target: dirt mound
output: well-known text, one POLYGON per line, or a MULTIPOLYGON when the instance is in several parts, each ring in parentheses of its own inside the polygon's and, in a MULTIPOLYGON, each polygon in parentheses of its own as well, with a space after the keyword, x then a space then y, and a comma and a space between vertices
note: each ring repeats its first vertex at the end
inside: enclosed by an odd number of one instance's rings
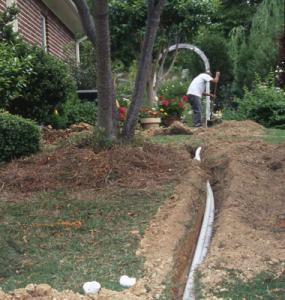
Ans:
POLYGON ((213 127, 207 128, 200 128, 192 134, 196 138, 201 139, 209 143, 214 143, 220 141, 232 141, 230 142, 236 141, 250 137, 250 138, 259 137, 264 133, 264 127, 252 121, 248 120, 246 121, 225 121, 222 123, 213 127))
POLYGON ((178 121, 175 121, 169 126, 170 127, 157 129, 153 131, 153 135, 180 135, 178 134, 185 135, 189 135, 193 134, 193 131, 195 131, 186 125, 178 121))
POLYGON ((70 188, 75 190, 79 188, 101 188, 107 185, 115 184, 121 186, 146 187, 152 185, 157 185, 167 181, 173 180, 181 173, 184 168, 185 153, 171 148, 150 144, 146 144, 142 147, 122 146, 117 146, 110 150, 95 154, 92 149, 70 146, 65 148, 61 148, 51 153, 44 153, 28 158, 14 161, 0 168, 0 173, 2 192, 15 192, 26 193, 30 192, 54 190, 60 188, 70 188))
MULTIPOLYGON (((284 269, 285 253, 285 228, 284 224, 285 214, 284 205, 285 183, 285 144, 277 146, 258 141, 227 142, 211 144, 203 153, 204 163, 210 169, 217 207, 215 225, 215 231, 208 256, 200 269, 204 276, 202 281, 207 290, 211 288, 219 288, 220 282, 229 276, 226 270, 239 270, 241 279, 246 280, 263 271, 272 271, 279 275, 284 269)), ((259 126, 247 122, 248 128, 235 128, 236 132, 247 134, 248 130, 259 131, 259 126)), ((210 293, 206 299, 213 299, 210 293)))

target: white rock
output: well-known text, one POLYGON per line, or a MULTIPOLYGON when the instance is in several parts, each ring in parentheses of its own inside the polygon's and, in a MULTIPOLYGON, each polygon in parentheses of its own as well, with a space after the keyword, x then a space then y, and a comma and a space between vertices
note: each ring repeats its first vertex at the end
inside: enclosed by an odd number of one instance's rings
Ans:
POLYGON ((95 281, 90 281, 92 282, 85 282, 83 285, 83 289, 85 293, 86 294, 90 294, 88 293, 94 294, 98 293, 101 288, 101 284, 99 282, 95 281))
POLYGON ((131 287, 136 284, 136 278, 129 277, 126 275, 124 275, 120 277, 120 285, 124 287, 128 287, 127 288, 131 287))

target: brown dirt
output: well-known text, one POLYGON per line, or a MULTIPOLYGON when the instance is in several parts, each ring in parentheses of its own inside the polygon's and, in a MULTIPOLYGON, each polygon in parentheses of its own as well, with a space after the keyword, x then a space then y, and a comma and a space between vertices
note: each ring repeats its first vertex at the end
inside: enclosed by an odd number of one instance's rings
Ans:
MULTIPOLYGON (((216 213, 214 233, 207 257, 200 268, 204 285, 205 299, 216 299, 209 291, 212 287, 217 287, 227 276, 227 269, 241 270, 241 278, 247 279, 264 270, 272 270, 278 274, 284 269, 285 254, 284 205, 285 179, 285 145, 271 145, 260 141, 264 129, 255 122, 227 122, 208 129, 200 129, 194 132, 193 138, 204 143, 202 154, 203 164, 190 160, 190 155, 181 150, 179 158, 184 157, 184 163, 188 166, 181 181, 177 186, 174 194, 158 211, 141 241, 137 254, 145 257, 145 270, 144 275, 133 288, 119 293, 102 289, 99 295, 92 298, 102 300, 145 300, 158 299, 168 280, 172 281, 172 299, 178 300, 190 264, 186 264, 192 253, 191 247, 196 236, 196 226, 199 222, 196 218, 204 204, 206 177, 210 178, 214 190, 217 209, 216 213), (189 252, 184 250, 189 245, 189 252), (254 140, 250 139, 254 135, 254 140)), ((162 184, 164 179, 174 180, 177 173, 168 170, 173 168, 184 169, 179 163, 179 159, 173 160, 175 149, 147 146, 139 151, 127 147, 96 155, 87 150, 72 148, 61 150, 51 156, 50 162, 44 154, 28 159, 14 162, 7 168, 1 168, 0 173, 1 180, 6 176, 10 176, 3 188, 8 194, 14 191, 20 192, 26 180, 32 184, 34 191, 39 183, 44 188, 49 189, 62 184, 59 174, 64 167, 68 169, 71 163, 75 164, 77 169, 85 169, 84 173, 72 173, 69 179, 64 179, 67 184, 76 189, 84 185, 98 187, 113 184, 138 184, 146 188, 150 184, 162 184), (149 174, 154 174, 162 181, 148 182, 149 174), (37 182, 33 175, 35 171, 40 172, 44 179, 37 182), (161 157, 166 157, 167 163, 157 164, 161 157), (84 183, 82 177, 87 176, 93 178, 84 183), (50 182, 46 186, 45 179, 50 182)), ((68 292, 60 294, 53 290, 50 297, 35 296, 35 286, 19 292, 26 293, 26 297, 0 294, 0 300, 29 299, 93 299, 86 296, 75 295, 68 292)))
MULTIPOLYGON (((203 275, 202 279, 205 289, 205 299, 214 299, 209 290, 213 288, 219 288, 221 281, 227 278, 227 269, 239 270, 242 279, 246 280, 263 271, 272 271, 279 275, 285 268, 285 231, 282 225, 285 218, 284 202, 285 186, 285 144, 279 145, 271 145, 259 140, 253 141, 246 141, 247 136, 254 135, 258 138, 263 132, 260 126, 251 122, 228 122, 209 130, 210 138, 207 149, 201 154, 204 159, 204 165, 209 169, 217 205, 213 240, 206 259, 200 268, 203 275), (231 137, 237 138, 233 143, 231 137), (225 135, 228 140, 225 143, 225 135)), ((204 133, 197 133, 198 137, 206 134, 204 133)))
POLYGON ((70 127, 71 128, 57 130, 53 129, 50 125, 42 128, 42 138, 44 143, 47 144, 52 144, 59 141, 60 140, 68 137, 74 133, 77 132, 86 131, 90 131, 92 130, 92 126, 86 123, 78 123, 80 124, 75 124, 70 127))

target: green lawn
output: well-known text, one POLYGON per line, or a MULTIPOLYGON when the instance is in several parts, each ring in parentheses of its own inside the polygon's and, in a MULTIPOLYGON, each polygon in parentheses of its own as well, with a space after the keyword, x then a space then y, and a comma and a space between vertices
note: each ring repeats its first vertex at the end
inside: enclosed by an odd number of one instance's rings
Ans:
POLYGON ((284 143, 285 141, 285 130, 281 129, 277 129, 271 128, 265 130, 264 140, 268 142, 277 144, 280 143, 284 143))
POLYGON ((32 199, 21 202, 0 202, 0 285, 6 291, 25 286, 30 283, 48 283, 58 290, 69 289, 76 291, 82 291, 82 285, 85 281, 98 280, 103 287, 117 290, 121 289, 118 282, 120 276, 125 274, 139 278, 142 274, 143 259, 135 255, 140 239, 139 234, 143 234, 150 220, 156 212, 159 206, 169 197, 172 189, 166 185, 163 189, 149 191, 129 189, 118 189, 92 196, 83 193, 80 198, 72 197, 64 191, 58 191, 50 193, 42 193, 32 199))
POLYGON ((259 299, 274 300, 285 299, 285 273, 284 273, 277 277, 275 274, 269 273, 262 273, 247 282, 244 282, 236 278, 232 278, 230 283, 224 282, 219 291, 214 292, 215 295, 223 299, 241 300, 242 299, 252 300, 259 299))

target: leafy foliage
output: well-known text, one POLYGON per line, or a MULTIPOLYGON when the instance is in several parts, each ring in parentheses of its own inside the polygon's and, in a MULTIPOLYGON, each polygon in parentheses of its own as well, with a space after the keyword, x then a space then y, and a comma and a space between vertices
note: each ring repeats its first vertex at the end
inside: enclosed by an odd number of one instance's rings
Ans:
POLYGON ((4 12, 0 13, 0 42, 10 43, 14 43, 17 41, 18 35, 13 30, 12 23, 15 19, 17 15, 18 11, 18 10, 15 5, 11 5, 13 6, 8 7, 4 12))
POLYGON ((12 115, 6 112, 0 112, 0 161, 8 161, 14 158, 35 153, 40 150, 40 130, 38 126, 33 122, 29 120, 25 119, 21 117, 12 115))
POLYGON ((50 118, 54 109, 68 99, 72 93, 75 93, 75 85, 73 80, 69 74, 67 66, 62 62, 48 54, 40 48, 29 46, 22 41, 17 34, 13 32, 11 23, 14 19, 18 12, 17 7, 13 6, 6 9, 0 16, 0 108, 3 108, 14 114, 35 120, 40 123, 46 123, 50 118))
POLYGON ((63 112, 66 116, 67 120, 67 126, 68 126, 82 122, 89 123, 87 124, 96 125, 97 108, 95 103, 86 101, 85 102, 81 101, 76 98, 70 98, 63 106, 63 112))
POLYGON ((236 98, 234 104, 238 108, 234 109, 227 109, 224 114, 224 118, 228 119, 232 119, 241 120, 250 119, 255 121, 267 127, 285 128, 285 94, 283 90, 275 87, 272 79, 263 84, 259 79, 256 83, 254 87, 251 91, 246 89, 243 99, 236 98))
MULTIPOLYGON (((70 57, 68 60, 68 64, 71 70, 71 72, 75 79, 77 84, 78 89, 96 89, 96 67, 95 54, 95 50, 90 41, 85 41, 80 44, 80 64, 76 63, 75 57, 70 57)), ((74 43, 70 46, 74 47, 74 43)))
POLYGON ((21 97, 23 92, 27 87, 29 83, 29 79, 33 71, 33 66, 32 62, 33 58, 31 54, 23 57, 16 56, 16 52, 17 50, 16 46, 5 43, 0 43, 0 108, 6 108, 9 106, 10 102, 19 97, 21 97))
MULTIPOLYGON (((204 0, 200 1, 190 0, 168 0, 166 4, 160 20, 160 25, 155 50, 157 53, 168 46, 177 42, 177 40, 182 41, 187 41, 196 33, 200 25, 204 24, 208 25, 220 6, 220 0, 204 0)), ((132 0, 126 1, 116 0, 112 0, 110 6, 110 16, 112 43, 112 53, 113 57, 123 62, 127 68, 138 55, 144 35, 146 15, 146 1, 142 0, 132 0)))
POLYGON ((162 96, 167 99, 170 99, 178 97, 180 98, 184 95, 185 95, 187 90, 188 84, 186 81, 176 80, 168 80, 161 85, 159 90, 158 93, 159 96, 162 96))
POLYGON ((75 91, 75 86, 74 82, 69 74, 67 66, 62 62, 46 53, 42 49, 35 47, 31 47, 21 43, 17 48, 17 56, 22 57, 26 57, 32 54, 32 60, 31 60, 33 72, 30 75, 28 79, 28 83, 22 90, 21 95, 20 95, 9 102, 7 108, 11 113, 18 114, 24 117, 32 119, 44 124, 57 106, 65 102, 75 91))
POLYGON ((234 28, 231 33, 230 52, 234 65, 235 84, 241 89, 244 85, 250 87, 254 80, 256 73, 264 78, 270 71, 276 67, 278 59, 278 40, 284 29, 284 1, 280 0, 273 1, 265 0, 258 6, 256 13, 253 18, 250 33, 248 36, 246 29, 247 28, 241 27, 234 28))

